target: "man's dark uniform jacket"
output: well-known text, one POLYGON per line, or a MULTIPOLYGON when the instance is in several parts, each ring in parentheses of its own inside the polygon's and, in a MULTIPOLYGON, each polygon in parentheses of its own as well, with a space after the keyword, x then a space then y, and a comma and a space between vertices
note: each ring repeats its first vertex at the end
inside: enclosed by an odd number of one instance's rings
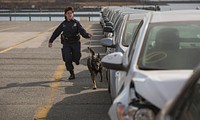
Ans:
POLYGON ((56 29, 53 33, 49 41, 49 43, 53 43, 53 42, 61 33, 61 43, 63 44, 79 41, 80 39, 80 33, 81 35, 81 36, 85 38, 89 38, 89 34, 86 31, 82 26, 79 21, 78 21, 74 19, 73 19, 69 21, 67 20, 63 21, 56 29))

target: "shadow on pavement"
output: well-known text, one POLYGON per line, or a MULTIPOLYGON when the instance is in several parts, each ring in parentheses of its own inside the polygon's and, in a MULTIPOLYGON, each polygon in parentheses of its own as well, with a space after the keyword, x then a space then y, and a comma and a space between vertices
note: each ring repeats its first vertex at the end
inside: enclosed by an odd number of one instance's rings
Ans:
POLYGON ((96 79, 97 85, 97 90, 92 90, 92 81, 89 76, 90 76, 90 74, 88 70, 83 70, 85 71, 82 71, 78 73, 76 73, 76 79, 72 80, 68 80, 68 78, 66 77, 62 78, 61 81, 64 81, 72 83, 72 86, 67 86, 65 89, 65 94, 73 94, 80 93, 84 90, 90 90, 94 92, 98 91, 98 89, 103 89, 107 90, 107 81, 105 75, 105 71, 103 71, 103 80, 104 81, 100 82, 100 75, 98 74, 96 79))
POLYGON ((60 80, 63 81, 69 82, 73 85, 65 87, 65 91, 64 95, 69 95, 63 99, 59 102, 53 105, 48 114, 46 119, 49 120, 100 120, 109 120, 108 111, 111 104, 111 101, 110 96, 107 89, 107 82, 104 76, 103 82, 100 82, 100 78, 98 76, 97 80, 97 84, 98 88, 95 90, 92 89, 92 82, 89 76, 90 74, 88 70, 84 70, 76 74, 76 79, 72 80, 68 80, 65 77, 60 80))
POLYGON ((109 97, 105 90, 101 90, 103 91, 97 91, 88 93, 84 93, 68 97, 64 98, 63 100, 59 102, 54 105, 53 106, 48 113, 47 118, 45 119, 50 120, 109 120, 108 111, 110 104, 110 99, 105 99, 109 97), (105 96, 106 95, 108 96, 105 96))
POLYGON ((45 87, 50 87, 48 88, 52 87, 50 86, 52 83, 65 82, 62 80, 58 81, 54 81, 50 80, 52 81, 42 81, 36 82, 22 83, 18 83, 16 82, 8 84, 5 86, 4 87, 0 87, 0 90, 3 89, 15 88, 20 87, 36 87, 40 86, 45 87))

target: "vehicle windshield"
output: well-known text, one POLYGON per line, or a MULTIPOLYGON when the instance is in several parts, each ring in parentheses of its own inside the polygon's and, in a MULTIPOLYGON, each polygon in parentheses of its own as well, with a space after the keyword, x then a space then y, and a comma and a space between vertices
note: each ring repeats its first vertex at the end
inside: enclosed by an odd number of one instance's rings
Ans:
POLYGON ((145 35, 145 39, 141 54, 140 53, 139 63, 139 67, 143 69, 154 69, 152 68, 161 69, 173 70, 178 69, 193 69, 197 66, 200 61, 200 22, 196 22, 192 21, 194 22, 176 22, 162 23, 151 24, 147 31, 147 34, 145 35))

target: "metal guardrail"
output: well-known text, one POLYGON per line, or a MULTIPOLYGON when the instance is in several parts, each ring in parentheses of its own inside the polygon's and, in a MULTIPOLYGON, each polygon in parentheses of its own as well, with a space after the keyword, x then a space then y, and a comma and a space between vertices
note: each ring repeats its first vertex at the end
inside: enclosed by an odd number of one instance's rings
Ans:
MULTIPOLYGON (((28 17, 30 22, 32 19, 30 18, 35 17, 48 17, 50 22, 51 20, 51 18, 54 17, 64 17, 64 14, 48 14, 44 13, 46 14, 41 13, 43 14, 39 13, 30 13, 32 14, 28 13, 22 13, 24 14, 18 13, 8 13, 10 14, 6 13, 7 14, 3 13, 0 13, 0 17, 9 17, 9 20, 12 21, 12 17, 28 17)), ((74 17, 85 17, 89 18, 89 22, 91 19, 91 17, 98 17, 101 15, 99 14, 93 14, 90 13, 86 14, 74 14, 74 17)))

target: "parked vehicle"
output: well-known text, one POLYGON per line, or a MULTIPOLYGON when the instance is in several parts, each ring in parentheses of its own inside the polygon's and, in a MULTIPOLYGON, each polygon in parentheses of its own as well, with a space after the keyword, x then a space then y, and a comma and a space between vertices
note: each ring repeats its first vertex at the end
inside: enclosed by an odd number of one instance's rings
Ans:
POLYGON ((122 71, 120 80, 122 81, 119 87, 120 88, 119 95, 115 99, 109 111, 109 115, 112 120, 123 119, 130 119, 135 117, 136 110, 145 109, 150 109, 156 115, 163 107, 166 102, 176 97, 183 86, 192 73, 194 68, 199 64, 200 58, 199 53, 200 55, 200 11, 196 10, 179 10, 175 11, 171 11, 155 12, 147 13, 148 15, 140 23, 137 28, 130 45, 126 52, 123 54, 120 52, 115 52, 105 56, 102 60, 102 65, 108 69, 118 70, 122 71))
POLYGON ((109 21, 107 17, 110 11, 109 12, 109 7, 103 7, 101 11, 100 12, 100 21, 99 21, 101 26, 103 27, 105 22, 108 22, 109 21))
MULTIPOLYGON (((114 34, 110 37, 109 37, 101 39, 101 44, 106 47, 108 47, 107 52, 108 53, 117 52, 121 52, 123 53, 127 48, 130 43, 136 29, 139 24, 145 16, 148 11, 142 11, 144 10, 138 11, 140 10, 136 10, 133 12, 126 12, 122 13, 118 21, 118 23, 116 26, 116 30, 114 31, 112 30, 112 26, 109 30, 108 28, 108 32, 110 31, 114 34)), ((111 98, 114 99, 118 94, 116 90, 116 80, 115 76, 116 70, 112 70, 108 69, 107 72, 107 77, 109 85, 108 87, 111 94, 111 98)))
POLYGON ((118 23, 119 17, 126 13, 127 14, 132 12, 136 12, 137 10, 132 9, 128 7, 112 7, 110 8, 109 9, 109 15, 108 13, 106 21, 104 21, 103 28, 103 32, 105 37, 109 37, 109 32, 105 31, 106 28, 109 27, 113 28, 114 31, 115 29, 117 26, 116 26, 118 23))
POLYGON ((100 19, 100 24, 102 27, 103 29, 104 27, 105 25, 106 27, 106 23, 110 21, 111 21, 112 17, 116 10, 123 9, 120 7, 115 6, 112 6, 108 7, 104 7, 101 12, 100 19))

